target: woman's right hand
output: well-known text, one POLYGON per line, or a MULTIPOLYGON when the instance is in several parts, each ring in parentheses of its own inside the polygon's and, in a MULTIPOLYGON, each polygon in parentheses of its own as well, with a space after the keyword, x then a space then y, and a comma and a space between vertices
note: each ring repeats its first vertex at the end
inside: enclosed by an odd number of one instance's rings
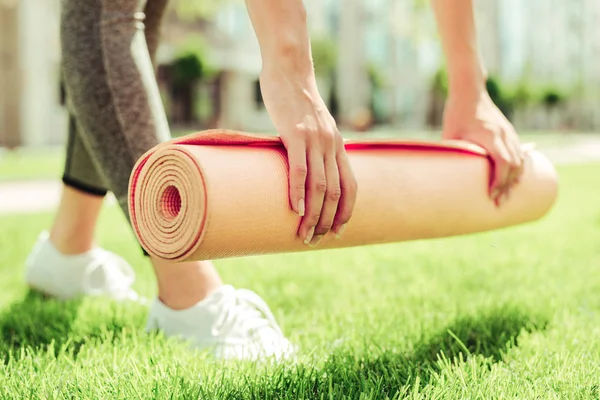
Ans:
POLYGON ((288 153, 289 175, 289 196, 292 209, 302 216, 298 234, 304 243, 316 246, 330 230, 340 236, 351 217, 356 199, 357 184, 349 163, 342 138, 335 123, 317 89, 307 25, 307 14, 302 0, 245 0, 247 9, 260 46, 262 65, 260 80, 264 103, 288 153))
POLYGON ((351 218, 357 195, 357 184, 344 147, 343 139, 338 130, 335 121, 318 92, 316 82, 312 68, 302 68, 293 63, 288 66, 279 64, 263 66, 260 80, 264 103, 288 153, 289 177, 289 194, 292 209, 303 217, 297 233, 306 245, 317 246, 324 236, 331 231, 338 237, 342 235, 346 224, 351 218))

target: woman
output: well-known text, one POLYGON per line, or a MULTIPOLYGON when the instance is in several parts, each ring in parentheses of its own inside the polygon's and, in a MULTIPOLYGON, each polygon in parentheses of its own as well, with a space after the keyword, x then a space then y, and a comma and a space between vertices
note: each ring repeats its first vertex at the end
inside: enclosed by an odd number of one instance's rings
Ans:
MULTIPOLYGON (((63 0, 61 30, 65 85, 71 117, 62 199, 50 232, 41 235, 27 262, 27 282, 31 287, 61 298, 98 294, 108 295, 119 300, 135 298, 131 268, 123 259, 94 245, 94 231, 104 195, 110 190, 115 194, 124 213, 128 218, 127 191, 129 176, 136 160, 150 148, 171 137, 155 79, 153 62, 158 44, 160 23, 168 0, 150 0, 142 6, 135 0, 63 0)), ((312 62, 305 10, 301 0, 246 0, 247 9, 259 43, 263 64, 260 81, 266 108, 288 151, 291 208, 303 218, 298 234, 305 244, 316 247, 327 232, 343 234, 344 225, 350 220, 357 193, 357 186, 336 124, 318 92, 312 62)), ((158 295, 151 307, 147 328, 159 328, 169 336, 179 336, 191 341, 198 349, 212 348, 217 356, 239 358, 272 355, 280 357, 292 354, 292 346, 282 333, 264 301, 250 290, 237 290, 223 283, 211 261, 172 263, 150 257, 158 281, 158 295)), ((516 132, 489 98, 485 88, 485 73, 477 50, 471 0, 432 0, 449 69, 449 95, 445 112, 443 138, 474 141, 489 151, 496 165, 489 197, 499 205, 507 198, 522 169, 522 157, 516 132)))

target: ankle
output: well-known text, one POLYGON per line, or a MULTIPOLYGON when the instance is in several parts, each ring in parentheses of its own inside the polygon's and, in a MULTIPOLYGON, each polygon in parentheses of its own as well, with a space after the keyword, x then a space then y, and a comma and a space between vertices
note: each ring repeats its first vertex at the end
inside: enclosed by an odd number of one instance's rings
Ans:
POLYGON ((74 232, 70 233, 56 228, 53 228, 50 232, 49 240, 58 251, 64 255, 73 255, 88 252, 94 248, 94 240, 93 235, 84 235, 79 232, 74 232))
POLYGON ((185 294, 180 294, 173 292, 166 291, 161 291, 158 296, 158 300, 170 309, 178 311, 187 309, 197 304, 206 298, 211 292, 201 293, 200 292, 185 294))
POLYGON ((195 305, 203 300, 211 294, 215 290, 222 286, 222 283, 213 282, 208 284, 205 282, 200 285, 183 285, 183 287, 159 287, 158 299, 165 305, 171 309, 176 310, 181 310, 189 308, 195 305))
POLYGON ((59 251, 66 255, 83 253, 93 248, 94 244, 94 233, 97 221, 103 202, 103 196, 91 195, 74 189, 68 186, 64 186, 61 201, 54 220, 50 234, 50 240, 59 251))
POLYGON ((204 299, 217 289, 223 285, 221 279, 216 270, 210 261, 177 263, 171 263, 160 260, 153 260, 158 283, 158 297, 160 301, 168 307, 175 310, 181 310, 191 307, 204 299))

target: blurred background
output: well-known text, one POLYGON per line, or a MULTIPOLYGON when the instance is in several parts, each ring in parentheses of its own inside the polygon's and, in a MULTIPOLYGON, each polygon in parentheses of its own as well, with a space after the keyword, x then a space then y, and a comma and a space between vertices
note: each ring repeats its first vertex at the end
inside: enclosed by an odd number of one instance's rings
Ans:
MULTIPOLYGON (((319 89, 344 132, 423 132, 439 130, 446 90, 446 75, 433 13, 428 0, 303 0, 307 9, 319 89)), ((594 132, 600 128, 600 44, 600 1, 594 0, 475 0, 480 45, 490 76, 488 88, 495 102, 520 131, 594 132)), ((243 0, 172 0, 163 29, 163 41, 159 51, 158 77, 164 103, 175 135, 194 130, 220 127, 267 133, 274 130, 262 102, 258 80, 261 64, 258 46, 243 0)), ((67 120, 59 78, 60 58, 59 28, 60 0, 0 0, 0 144, 3 148, 58 146, 66 140, 67 120)))

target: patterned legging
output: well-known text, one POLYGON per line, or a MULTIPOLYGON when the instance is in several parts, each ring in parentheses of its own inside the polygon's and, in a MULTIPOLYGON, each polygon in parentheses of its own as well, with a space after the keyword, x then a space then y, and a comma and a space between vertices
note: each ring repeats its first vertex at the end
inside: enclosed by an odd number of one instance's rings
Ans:
POLYGON ((135 163, 139 157, 153 146, 170 138, 170 133, 155 76, 155 57, 159 39, 161 23, 168 0, 149 0, 145 1, 133 0, 62 0, 61 20, 62 74, 70 116, 69 132, 63 181, 67 185, 91 194, 104 195, 109 191, 113 192, 128 220, 127 197, 129 177, 135 163))

